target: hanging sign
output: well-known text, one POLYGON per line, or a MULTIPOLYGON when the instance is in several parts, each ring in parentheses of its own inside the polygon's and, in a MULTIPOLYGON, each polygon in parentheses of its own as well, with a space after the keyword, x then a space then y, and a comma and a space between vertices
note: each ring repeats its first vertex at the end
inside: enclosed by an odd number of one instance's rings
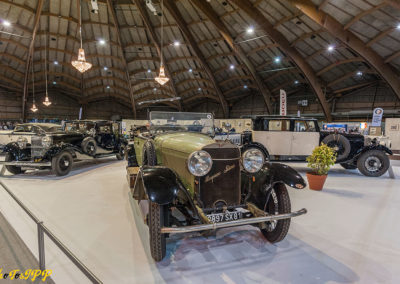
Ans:
POLYGON ((286 116, 287 114, 287 97, 286 93, 282 88, 280 91, 280 115, 282 116, 286 116))
POLYGON ((377 127, 381 126, 382 119, 383 113, 383 109, 381 108, 375 108, 373 112, 373 116, 371 126, 377 127))

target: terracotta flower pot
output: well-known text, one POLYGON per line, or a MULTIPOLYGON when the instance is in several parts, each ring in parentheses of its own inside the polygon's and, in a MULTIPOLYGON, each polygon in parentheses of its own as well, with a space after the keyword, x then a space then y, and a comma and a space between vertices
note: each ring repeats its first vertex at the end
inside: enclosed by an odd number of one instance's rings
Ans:
POLYGON ((310 189, 314 190, 318 190, 318 191, 322 190, 323 187, 327 177, 327 175, 316 175, 316 174, 311 172, 307 172, 306 174, 309 186, 310 189))

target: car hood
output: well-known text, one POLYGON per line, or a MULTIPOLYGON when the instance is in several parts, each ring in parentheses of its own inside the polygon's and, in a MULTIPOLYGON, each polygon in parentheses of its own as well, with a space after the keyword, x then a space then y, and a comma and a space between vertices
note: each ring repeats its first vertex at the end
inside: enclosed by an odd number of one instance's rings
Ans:
POLYGON ((211 144, 215 142, 212 138, 206 135, 200 133, 182 132, 172 133, 164 134, 160 135, 155 138, 155 142, 162 151, 167 150, 172 150, 180 152, 188 153, 189 154, 197 150, 201 149, 205 146, 211 144))
POLYGON ((14 131, 12 130, 0 130, 0 135, 3 134, 10 134, 14 131))

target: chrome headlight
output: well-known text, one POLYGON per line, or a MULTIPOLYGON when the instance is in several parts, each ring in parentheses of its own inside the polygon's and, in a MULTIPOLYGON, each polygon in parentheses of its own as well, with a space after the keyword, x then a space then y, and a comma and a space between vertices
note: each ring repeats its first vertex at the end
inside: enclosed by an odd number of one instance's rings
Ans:
POLYGON ((28 141, 26 137, 22 137, 22 136, 18 138, 17 143, 19 147, 20 148, 22 149, 26 148, 28 141))
POLYGON ((42 146, 46 148, 49 148, 51 146, 52 142, 52 138, 47 136, 44 136, 42 139, 42 146))
POLYGON ((262 167, 264 164, 265 160, 264 155, 261 150, 260 150, 256 148, 251 148, 243 153, 242 158, 242 164, 245 170, 250 173, 255 173, 259 171, 262 167))
POLYGON ((207 151, 199 150, 201 151, 196 151, 191 154, 188 159, 188 171, 195 176, 203 176, 205 175, 211 170, 212 166, 212 159, 209 153, 205 152, 207 151))

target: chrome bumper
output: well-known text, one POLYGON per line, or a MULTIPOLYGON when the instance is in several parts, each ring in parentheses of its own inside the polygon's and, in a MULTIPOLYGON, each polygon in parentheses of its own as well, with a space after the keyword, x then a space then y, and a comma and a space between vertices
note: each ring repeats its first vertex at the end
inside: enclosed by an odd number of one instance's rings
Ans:
POLYGON ((262 223, 268 221, 286 219, 299 216, 307 213, 307 211, 304 207, 303 209, 293 212, 284 214, 272 215, 260 217, 245 218, 237 220, 223 222, 219 223, 205 224, 177 227, 165 227, 161 228, 161 233, 167 234, 172 234, 193 232, 209 230, 213 230, 221 228, 231 227, 252 224, 258 223, 262 223))
POLYGON ((40 167, 49 167, 51 166, 51 162, 40 162, 22 161, 0 161, 0 165, 21 166, 19 167, 35 167, 33 168, 40 167))

